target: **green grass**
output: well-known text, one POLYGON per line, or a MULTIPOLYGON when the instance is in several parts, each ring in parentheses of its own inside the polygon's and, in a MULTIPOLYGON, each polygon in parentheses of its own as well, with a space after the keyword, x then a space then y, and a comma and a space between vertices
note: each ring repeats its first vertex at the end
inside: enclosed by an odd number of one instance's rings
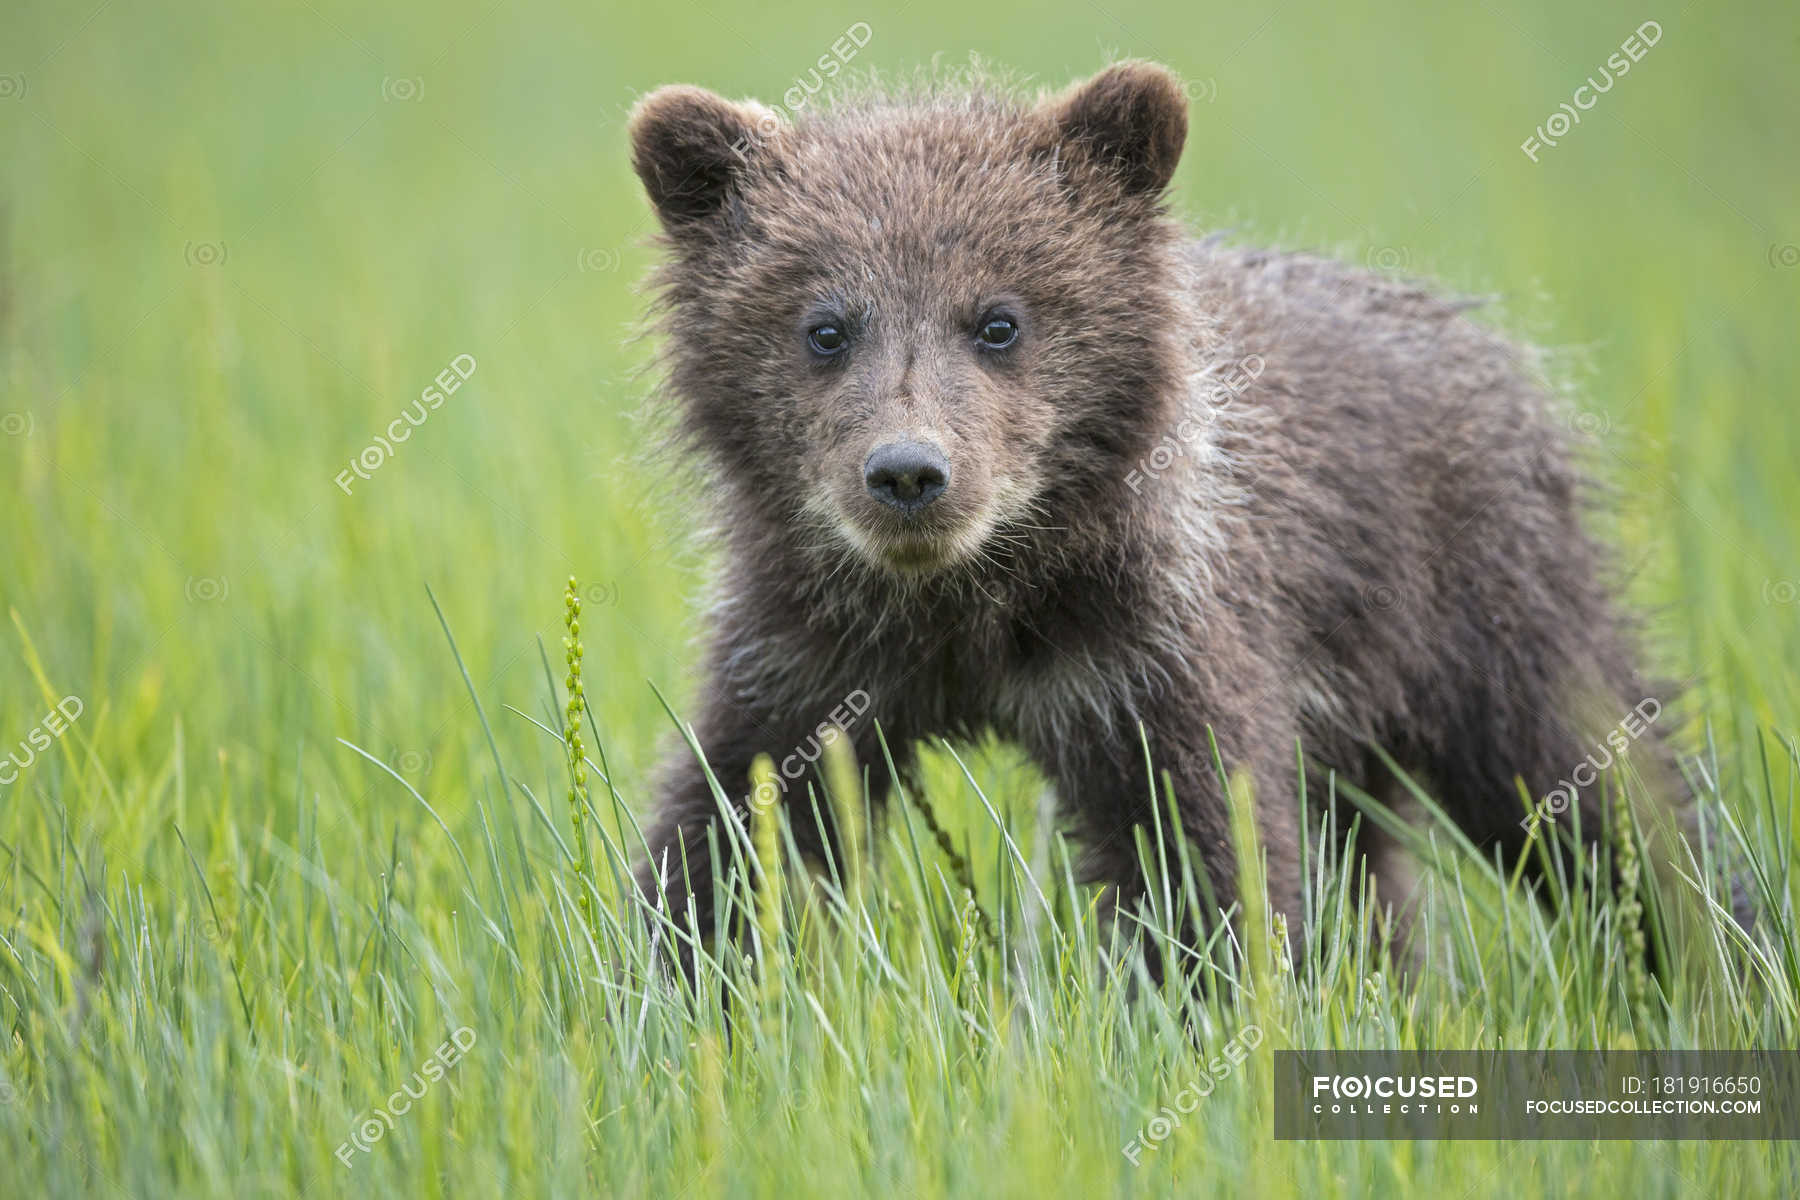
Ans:
POLYGON ((1120 53, 1163 59, 1199 84, 1174 204, 1196 227, 1333 252, 1493 296, 1492 318, 1550 347, 1617 503, 1605 531, 1621 548, 1657 667, 1692 683, 1679 715, 1706 810, 1734 816, 1784 911, 1793 905, 1793 731, 1800 728, 1800 422, 1793 114, 1800 109, 1792 6, 1451 8, 1125 4, 989 8, 917 0, 888 15, 796 5, 574 11, 469 5, 134 6, 21 0, 0 17, 0 750, 16 749, 65 695, 84 710, 0 798, 0 1195, 1060 1194, 1786 1195, 1796 1156, 1765 1143, 1274 1144, 1267 1095, 1273 1046, 1794 1047, 1800 968, 1787 918, 1766 925, 1758 952, 1689 928, 1682 970, 1635 1007, 1605 877, 1555 912, 1525 903, 1449 842, 1431 914, 1433 970, 1402 980, 1359 938, 1354 879, 1319 879, 1320 925, 1288 971, 1254 952, 1195 1001, 1132 981, 1034 815, 1039 782, 1003 747, 932 755, 927 794, 970 866, 991 942, 911 806, 876 827, 861 900, 790 893, 784 945, 765 948, 760 979, 730 963, 695 1006, 643 981, 651 949, 621 916, 614 883, 672 726, 652 684, 684 710, 708 548, 689 539, 691 504, 643 451, 646 343, 633 341, 649 216, 625 163, 622 120, 635 95, 675 79, 773 99, 859 18, 874 32, 854 66, 897 72, 975 52, 1057 86, 1120 53), (585 583, 594 934, 581 915, 554 664, 569 574, 585 583), (1648 16, 1662 41, 1535 165, 1518 146, 1648 16), (1249 1023, 1269 1040, 1136 1168, 1120 1148, 1249 1023), (333 480, 459 354, 476 360, 470 380, 347 496, 333 480), (333 1151, 458 1028, 474 1044, 366 1154, 333 1151), (729 1038, 712 995, 740 988, 729 1038))

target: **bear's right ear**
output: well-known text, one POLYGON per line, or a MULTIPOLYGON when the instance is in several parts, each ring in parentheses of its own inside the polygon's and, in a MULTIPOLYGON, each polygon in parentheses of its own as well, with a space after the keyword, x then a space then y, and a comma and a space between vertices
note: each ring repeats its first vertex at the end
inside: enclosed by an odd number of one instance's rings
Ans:
POLYGON ((709 91, 691 86, 668 86, 649 94, 635 106, 629 124, 633 166, 665 228, 673 234, 714 214, 722 207, 737 177, 761 140, 773 132, 774 115, 759 105, 734 104, 709 91))

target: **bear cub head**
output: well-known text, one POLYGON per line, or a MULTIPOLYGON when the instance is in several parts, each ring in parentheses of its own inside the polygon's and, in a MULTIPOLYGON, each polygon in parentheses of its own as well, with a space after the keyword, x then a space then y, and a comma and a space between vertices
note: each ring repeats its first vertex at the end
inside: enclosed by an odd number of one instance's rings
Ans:
POLYGON ((1031 554, 1056 555, 1099 513, 1130 507, 1116 495, 1133 463, 1173 418, 1194 333, 1181 283, 1181 234, 1161 202, 1186 140, 1186 94, 1172 74, 1153 64, 1121 63, 1062 94, 1028 102, 982 85, 859 94, 793 121, 694 87, 664 87, 641 100, 630 119, 633 164, 662 225, 665 260, 657 275, 667 378, 685 439, 702 454, 732 530, 752 526, 834 573, 847 564, 912 581, 1031 554))

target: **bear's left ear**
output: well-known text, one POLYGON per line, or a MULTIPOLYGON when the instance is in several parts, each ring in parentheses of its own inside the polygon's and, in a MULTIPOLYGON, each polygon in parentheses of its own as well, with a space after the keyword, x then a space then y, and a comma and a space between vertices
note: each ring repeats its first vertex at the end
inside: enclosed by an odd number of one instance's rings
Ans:
POLYGON ((777 125, 773 112, 753 103, 733 103, 709 91, 689 86, 668 86, 651 93, 637 104, 628 123, 633 166, 665 228, 675 235, 714 215, 723 207, 742 170, 777 125))
POLYGON ((1044 109, 1052 127, 1060 159, 1066 163, 1073 157, 1112 173, 1127 194, 1156 196, 1171 180, 1184 145, 1187 129, 1187 98, 1180 82, 1168 69, 1148 61, 1119 62, 1047 103, 1044 109))

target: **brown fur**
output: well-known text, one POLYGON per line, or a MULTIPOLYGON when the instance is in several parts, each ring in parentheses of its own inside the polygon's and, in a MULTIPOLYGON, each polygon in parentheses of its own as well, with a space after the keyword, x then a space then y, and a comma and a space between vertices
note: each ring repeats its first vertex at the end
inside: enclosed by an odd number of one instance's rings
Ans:
MULTIPOLYGON (((878 719, 904 772, 919 741, 995 733, 1020 745, 1054 783, 1092 871, 1129 901, 1144 891, 1130 831, 1152 819, 1140 727, 1222 906, 1235 895, 1235 873, 1209 729, 1226 763, 1254 776, 1274 906, 1300 914, 1297 751, 1374 791, 1385 781, 1368 748, 1379 745, 1425 781, 1477 844, 1515 854, 1524 842, 1515 776, 1541 797, 1647 692, 1601 582, 1601 555, 1579 521, 1584 485, 1527 353, 1427 290, 1314 257, 1230 249, 1188 238, 1163 202, 1187 129, 1183 91, 1162 67, 1128 62, 1035 105, 979 86, 867 95, 771 131, 762 110, 688 87, 646 97, 631 121, 634 164, 664 225, 667 260, 659 273, 668 393, 704 473, 723 558, 696 732, 717 777, 740 804, 752 756, 802 748, 847 694, 867 692, 872 708, 848 733, 880 789, 889 783, 874 732, 878 719), (943 498, 910 518, 870 498, 862 474, 871 449, 899 438, 935 443, 953 467, 943 498), (1002 353, 975 346, 973 327, 997 304, 1018 316, 1019 342, 1002 353), (848 330, 850 349, 825 361, 807 349, 808 326, 824 319, 848 330), (1231 373, 1250 355, 1261 364, 1248 388, 1231 373)), ((711 928, 707 835, 721 817, 698 763, 683 749, 668 761, 642 883, 711 928)), ((1584 797, 1586 834, 1601 822, 1584 797)))

